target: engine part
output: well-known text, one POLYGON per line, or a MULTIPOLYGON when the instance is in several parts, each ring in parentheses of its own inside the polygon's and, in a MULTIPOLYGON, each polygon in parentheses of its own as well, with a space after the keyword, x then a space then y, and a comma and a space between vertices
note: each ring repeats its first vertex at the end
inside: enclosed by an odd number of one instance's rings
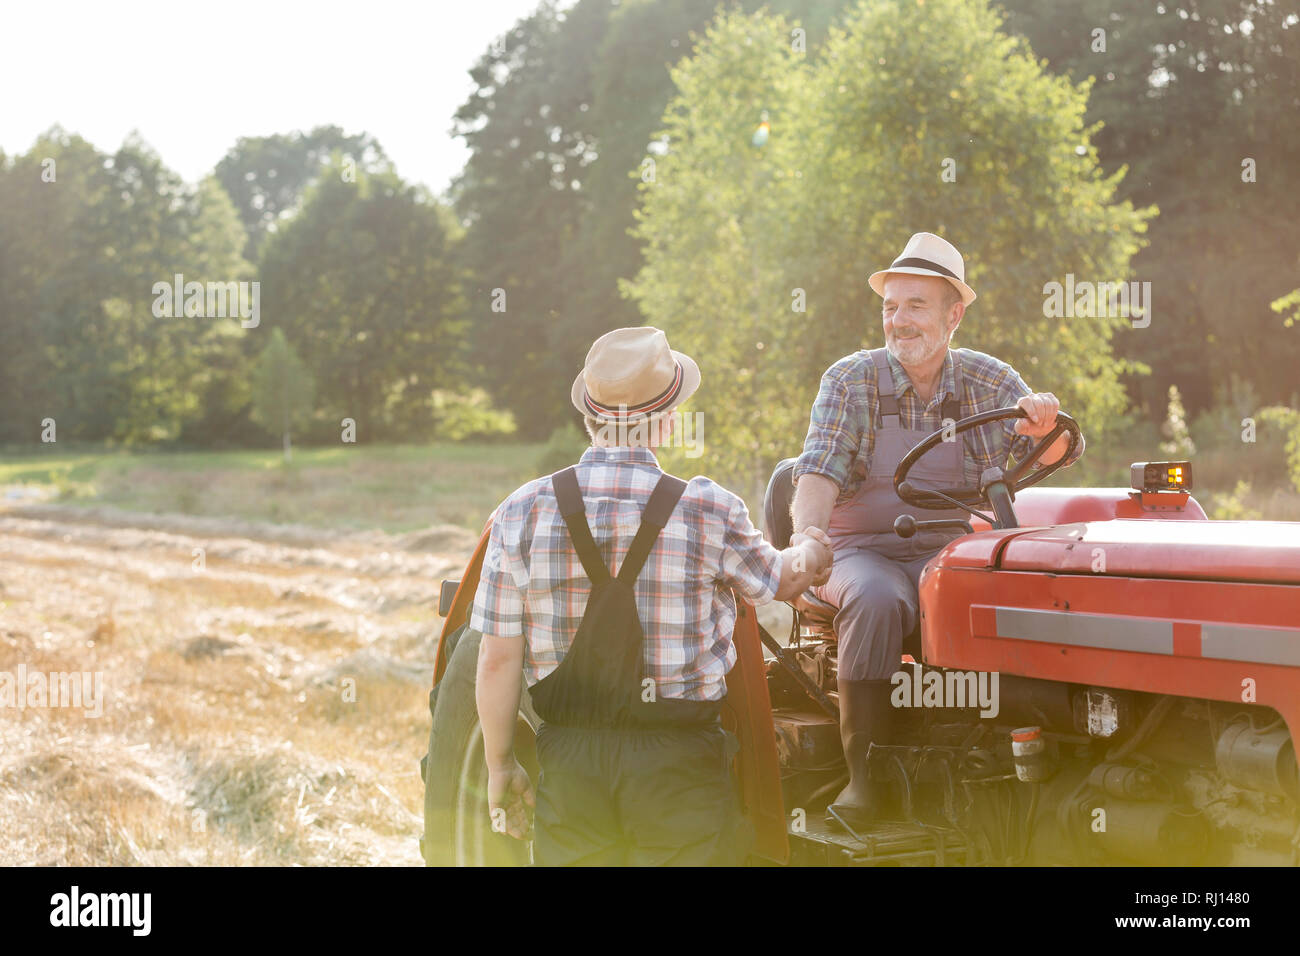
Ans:
POLYGON ((1106 757, 1108 761, 1118 761, 1127 757, 1149 741, 1154 733, 1161 727, 1178 699, 1170 696, 1160 697, 1145 715, 1137 728, 1127 740, 1108 750, 1106 757))
POLYGON ((1074 723, 1077 730, 1094 738, 1115 739, 1133 725, 1133 699, 1131 694, 1101 687, 1088 687, 1074 697, 1074 723))
POLYGON ((1071 698, 1071 685, 1059 682, 1029 678, 1003 673, 1000 677, 1000 706, 999 721, 1012 725, 1037 725, 1048 731, 1067 733, 1072 730, 1074 722, 1071 698))
POLYGON ((777 662, 824 712, 837 720, 839 716, 838 708, 791 657, 789 652, 778 643, 763 627, 759 626, 758 630, 761 641, 773 655, 777 662))
POLYGON ((1089 785, 1111 796, 1123 799, 1142 801, 1158 800, 1168 802, 1172 795, 1171 788, 1164 778, 1149 770, 1110 763, 1102 763, 1093 768, 1089 776, 1089 785))
POLYGON ((1247 720, 1238 720, 1227 727, 1220 733, 1216 746, 1216 763, 1220 772, 1230 782, 1245 789, 1256 790, 1296 799, 1297 795, 1297 766, 1295 750, 1289 731, 1284 725, 1258 732, 1247 720))
POLYGON ((1034 726, 1014 730, 1011 734, 1013 756, 1017 778, 1022 781, 1036 783, 1050 778, 1052 769, 1049 763, 1046 742, 1043 738, 1041 728, 1034 726))
POLYGON ((784 708, 774 708, 772 713, 779 761, 783 768, 808 771, 844 769, 838 722, 826 716, 784 708))
POLYGON ((1203 816, 1196 811, 1167 804, 1139 803, 1115 799, 1108 799, 1098 805, 1104 812, 1104 827, 1096 830, 1107 853, 1137 862, 1158 862, 1177 865, 1193 864, 1204 856, 1208 846, 1209 828, 1203 816))

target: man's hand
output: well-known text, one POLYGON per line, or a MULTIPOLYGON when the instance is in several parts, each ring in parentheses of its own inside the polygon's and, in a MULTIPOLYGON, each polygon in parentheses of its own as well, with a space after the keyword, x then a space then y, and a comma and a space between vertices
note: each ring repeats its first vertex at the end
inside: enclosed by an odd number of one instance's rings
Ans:
POLYGON ((1016 406, 1025 410, 1029 417, 1017 420, 1014 429, 1016 433, 1037 439, 1046 435, 1055 427, 1057 414, 1060 408, 1059 400, 1051 393, 1036 393, 1019 398, 1016 406))
POLYGON ((791 536, 790 544, 782 553, 781 577, 776 595, 777 600, 791 600, 808 588, 824 582, 828 579, 833 557, 828 538, 820 529, 810 527, 791 536))
POLYGON ((825 585, 829 579, 834 559, 831 540, 824 530, 810 525, 801 532, 797 532, 791 536, 790 542, 791 546, 803 545, 815 555, 812 568, 816 570, 811 586, 815 587, 825 585))
POLYGON ((535 806, 535 797, 531 781, 525 769, 512 757, 511 764, 501 767, 488 769, 488 798, 492 829, 496 832, 504 832, 516 839, 525 839, 531 829, 532 810, 535 806))

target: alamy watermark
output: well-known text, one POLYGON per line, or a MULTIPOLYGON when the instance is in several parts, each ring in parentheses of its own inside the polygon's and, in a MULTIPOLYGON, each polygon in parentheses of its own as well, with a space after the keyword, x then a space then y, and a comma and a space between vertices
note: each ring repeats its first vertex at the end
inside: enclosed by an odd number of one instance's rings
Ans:
POLYGON ((51 910, 49 920, 52 927, 121 927, 131 929, 134 936, 148 936, 151 931, 151 892, 99 892, 81 892, 79 885, 72 885, 68 893, 54 893, 50 899, 51 910))
POLYGON ((0 671, 0 709, 82 708, 87 716, 97 718, 103 715, 103 672, 55 672, 29 671, 25 664, 19 664, 16 672, 0 671))
POLYGON ((1076 318, 1122 317, 1131 319, 1132 327, 1138 329, 1149 327, 1151 320, 1151 281, 1113 282, 1077 281, 1072 273, 1065 275, 1065 283, 1050 281, 1043 286, 1044 301, 1043 314, 1049 318, 1076 318))
POLYGON ((178 316, 212 318, 239 318, 243 328, 256 328, 260 323, 260 282, 234 281, 201 283, 197 281, 185 282, 182 274, 174 274, 172 282, 160 281, 153 284, 152 291, 155 297, 151 312, 157 318, 178 316))
POLYGON ((684 449, 686 458, 697 458, 703 456, 703 432, 704 416, 703 412, 684 413, 675 409, 670 412, 655 417, 639 416, 629 419, 624 417, 628 411, 628 407, 622 404, 619 408, 620 419, 602 423, 594 429, 596 439, 603 443, 613 445, 647 445, 654 429, 663 429, 671 419, 672 425, 672 434, 665 439, 661 430, 657 447, 679 447, 684 449))
POLYGON ((918 664, 895 672, 892 677, 891 705, 896 708, 979 708, 981 718, 995 718, 1000 711, 999 692, 999 673, 929 669, 923 672, 918 664))

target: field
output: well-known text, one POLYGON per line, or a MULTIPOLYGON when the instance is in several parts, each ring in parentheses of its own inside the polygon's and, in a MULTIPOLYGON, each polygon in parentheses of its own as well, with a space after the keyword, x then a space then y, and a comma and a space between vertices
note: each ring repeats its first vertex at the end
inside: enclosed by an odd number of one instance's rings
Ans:
POLYGON ((478 530, 501 498, 519 484, 537 475, 534 467, 541 445, 448 444, 429 447, 401 446, 378 448, 355 446, 295 450, 287 467, 277 451, 115 454, 96 451, 0 456, 0 485, 13 495, 53 495, 72 507, 227 518, 341 530, 409 531, 435 524, 454 524, 478 530))
POLYGON ((417 864, 422 794, 417 765, 428 734, 427 692, 440 620, 435 614, 439 581, 457 574, 494 504, 531 474, 535 448, 486 446, 301 452, 290 470, 279 467, 277 453, 158 455, 65 454, 3 459, 0 479, 0 671, 102 673, 101 707, 0 709, 0 864, 417 864))
MULTIPOLYGON (((439 581, 458 575, 487 516, 505 494, 538 472, 539 445, 447 446, 303 450, 284 468, 278 452, 140 454, 77 451, 0 457, 0 672, 102 674, 102 715, 89 706, 0 709, 0 864, 417 864, 422 796, 417 764, 428 734, 427 692, 440 620, 435 614, 439 581)), ((1251 501, 1273 519, 1300 518, 1296 494, 1255 491, 1251 501)), ((1217 462, 1219 483, 1232 478, 1231 462, 1217 462)), ((1210 507, 1214 489, 1197 496, 1210 507)))

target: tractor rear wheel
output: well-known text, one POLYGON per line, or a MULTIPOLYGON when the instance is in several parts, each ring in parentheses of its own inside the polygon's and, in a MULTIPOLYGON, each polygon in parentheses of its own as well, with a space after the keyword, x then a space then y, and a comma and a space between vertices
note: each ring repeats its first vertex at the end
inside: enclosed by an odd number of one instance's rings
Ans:
MULTIPOLYGON (((478 651, 482 634, 464 627, 452 637, 456 642, 436 694, 425 775, 425 830, 422 842, 426 864, 433 866, 497 866, 528 865, 531 861, 531 844, 492 831, 487 800, 487 775, 481 728, 476 711, 475 684, 478 651)), ((538 773, 535 749, 536 728, 540 722, 525 689, 518 714, 514 742, 516 755, 536 785, 538 773)))

